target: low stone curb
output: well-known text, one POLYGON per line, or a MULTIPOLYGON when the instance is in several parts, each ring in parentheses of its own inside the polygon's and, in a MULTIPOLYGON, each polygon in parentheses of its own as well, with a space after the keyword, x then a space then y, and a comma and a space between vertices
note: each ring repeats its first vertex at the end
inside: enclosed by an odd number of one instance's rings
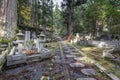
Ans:
POLYGON ((66 75, 65 79, 68 80, 70 80, 69 71, 67 69, 67 65, 66 67, 65 60, 63 55, 63 51, 62 46, 61 44, 63 43, 59 43, 61 56, 62 58, 62 60, 64 64, 65 71, 64 72, 66 75))

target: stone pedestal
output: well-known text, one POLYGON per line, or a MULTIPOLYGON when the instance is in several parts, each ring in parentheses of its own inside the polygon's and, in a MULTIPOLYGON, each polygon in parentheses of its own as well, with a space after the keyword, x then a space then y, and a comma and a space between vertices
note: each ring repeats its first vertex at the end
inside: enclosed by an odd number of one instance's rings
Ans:
POLYGON ((8 56, 7 54, 7 66, 16 65, 16 64, 27 63, 26 60, 26 55, 24 54, 17 54, 13 55, 9 54, 8 56))

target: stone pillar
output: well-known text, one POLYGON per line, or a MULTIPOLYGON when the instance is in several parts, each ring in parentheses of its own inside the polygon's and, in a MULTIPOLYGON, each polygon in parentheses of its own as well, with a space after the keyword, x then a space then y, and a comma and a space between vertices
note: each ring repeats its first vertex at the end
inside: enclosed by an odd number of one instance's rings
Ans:
POLYGON ((25 31, 25 42, 24 46, 25 44, 25 49, 28 49, 29 51, 30 47, 30 43, 29 45, 30 39, 30 31, 25 31))
POLYGON ((41 50, 41 46, 39 42, 40 42, 38 38, 36 41, 36 46, 38 50, 39 53, 41 50))
POLYGON ((25 31, 25 39, 26 41, 30 41, 30 31, 25 31))

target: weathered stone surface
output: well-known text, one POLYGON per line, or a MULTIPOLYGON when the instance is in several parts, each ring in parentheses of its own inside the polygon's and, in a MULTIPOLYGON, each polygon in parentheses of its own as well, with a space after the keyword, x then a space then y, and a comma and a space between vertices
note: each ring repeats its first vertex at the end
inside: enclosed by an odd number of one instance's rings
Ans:
POLYGON ((20 54, 10 55, 11 54, 7 55, 7 66, 18 64, 22 63, 26 63, 26 55, 24 54, 20 54))
POLYGON ((66 55, 66 57, 71 58, 77 57, 74 55, 66 55))
POLYGON ((86 69, 82 69, 81 72, 86 75, 98 75, 98 73, 95 69, 91 69, 87 68, 86 69))
POLYGON ((85 65, 81 63, 71 63, 70 66, 73 67, 84 67, 85 65))
POLYGON ((114 49, 113 47, 112 49, 108 50, 104 50, 103 53, 103 57, 113 58, 115 57, 111 54, 114 49))
POLYGON ((97 79, 91 78, 79 78, 76 80, 95 80, 97 79))
POLYGON ((76 57, 78 58, 74 58, 74 59, 79 61, 84 60, 84 57, 76 57))

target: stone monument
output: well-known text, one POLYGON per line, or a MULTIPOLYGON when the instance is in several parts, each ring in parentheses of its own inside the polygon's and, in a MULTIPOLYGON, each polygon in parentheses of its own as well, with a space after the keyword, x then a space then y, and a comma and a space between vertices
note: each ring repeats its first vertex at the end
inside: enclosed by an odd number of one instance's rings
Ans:
POLYGON ((23 39, 24 35, 21 30, 18 31, 20 32, 16 35, 18 39, 16 42, 18 45, 17 50, 18 48, 18 54, 21 53, 22 53, 24 40, 23 39))
POLYGON ((20 32, 16 35, 18 40, 14 41, 14 44, 17 44, 17 46, 14 46, 11 50, 9 54, 7 56, 7 66, 16 65, 17 64, 26 63, 26 54, 23 53, 23 49, 24 49, 23 45, 24 41, 23 39, 24 35, 21 31, 21 30, 18 31, 20 32))

